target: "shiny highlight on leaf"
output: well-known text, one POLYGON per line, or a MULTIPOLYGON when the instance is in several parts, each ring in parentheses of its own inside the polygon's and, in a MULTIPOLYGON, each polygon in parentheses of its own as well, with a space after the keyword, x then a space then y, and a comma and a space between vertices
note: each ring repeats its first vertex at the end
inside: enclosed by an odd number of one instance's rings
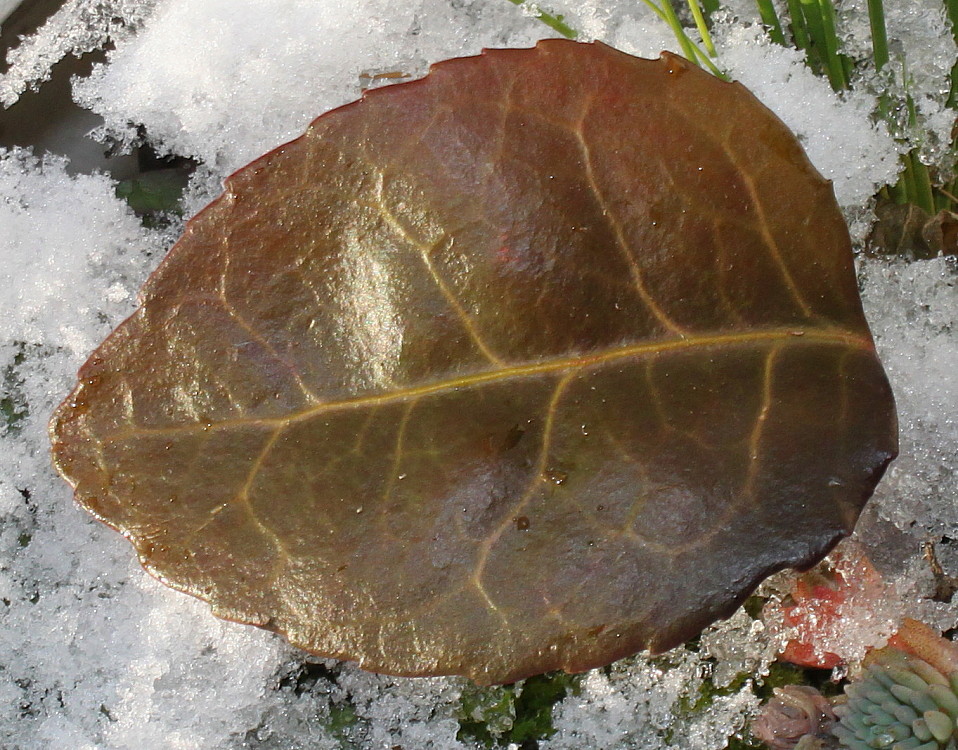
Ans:
POLYGON ((302 648, 395 675, 464 674, 481 683, 507 682, 553 669, 581 671, 644 649, 668 650, 735 609, 763 577, 786 566, 810 566, 848 533, 897 447, 895 405, 861 310, 847 232, 828 183, 814 171, 788 129, 739 85, 721 82, 679 57, 640 60, 602 45, 548 39, 533 49, 495 51, 440 63, 422 80, 381 88, 316 120, 302 137, 265 155, 229 178, 223 195, 198 215, 141 292, 141 306, 91 357, 51 425, 54 459, 84 507, 129 538, 147 569, 166 583, 210 602, 216 615, 278 631, 302 648))

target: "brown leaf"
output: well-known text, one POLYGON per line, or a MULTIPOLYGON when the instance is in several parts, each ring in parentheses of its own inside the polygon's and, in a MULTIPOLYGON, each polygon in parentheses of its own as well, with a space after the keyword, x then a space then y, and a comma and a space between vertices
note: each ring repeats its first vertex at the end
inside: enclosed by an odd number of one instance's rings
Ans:
POLYGON ((945 209, 932 216, 915 204, 899 204, 889 201, 881 201, 875 208, 877 220, 868 239, 867 248, 870 253, 876 255, 898 255, 910 260, 927 259, 945 255, 958 255, 958 215, 945 209))
POLYGON ((303 136, 254 162, 228 179, 225 193, 195 219, 142 291, 142 306, 94 353, 52 424, 55 461, 85 507, 131 539, 145 567, 168 584, 209 601, 218 616, 271 628, 308 650, 397 675, 463 673, 482 683, 505 682, 550 669, 584 670, 645 648, 667 650, 732 612, 762 577, 786 566, 809 566, 847 533, 897 448, 895 408, 858 300, 848 236, 828 183, 815 173, 788 130, 740 85, 723 83, 671 54, 648 62, 601 45, 549 40, 530 50, 499 50, 437 64, 426 79, 378 90, 315 121, 303 136))
POLYGON ((947 210, 942 210, 930 219, 923 229, 923 234, 928 245, 937 250, 936 256, 940 255, 953 256, 958 255, 958 214, 947 210))

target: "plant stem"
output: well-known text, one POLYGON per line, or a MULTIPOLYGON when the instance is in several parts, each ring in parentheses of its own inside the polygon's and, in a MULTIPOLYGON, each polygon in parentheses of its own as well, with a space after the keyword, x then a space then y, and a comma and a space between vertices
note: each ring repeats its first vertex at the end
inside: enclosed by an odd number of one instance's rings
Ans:
MULTIPOLYGON (((871 30, 874 63, 876 71, 881 69, 889 60, 889 54, 883 4, 883 0, 868 0, 868 11, 871 30)), ((956 0, 946 0, 951 3, 956 0)))
MULTIPOLYGON (((953 108, 958 108, 958 60, 951 69, 950 84, 950 90, 947 105, 953 108)), ((951 24, 954 39, 958 44, 958 0, 945 0, 946 11, 951 24)))
POLYGON ((843 64, 838 53, 838 42, 832 0, 801 0, 802 7, 811 39, 818 56, 827 74, 833 89, 837 91, 847 88, 847 81, 843 64))
POLYGON ((952 210, 952 207, 958 203, 958 180, 951 180, 953 181, 944 187, 938 187, 937 189, 944 198, 943 205, 939 206, 943 209, 952 210))
POLYGON ((930 176, 926 165, 920 161, 917 154, 913 151, 907 155, 912 172, 914 189, 910 201, 922 208, 930 215, 934 215, 936 210, 930 176))
MULTIPOLYGON (((932 215, 937 212, 936 201, 929 171, 926 165, 921 161, 915 148, 902 156, 900 160, 904 167, 896 184, 890 188, 890 195, 896 203, 902 204, 909 203, 917 206, 932 215)), ((917 109, 914 101, 909 92, 909 79, 906 59, 902 57, 901 62, 904 91, 903 103, 908 114, 908 123, 911 128, 915 128, 917 121, 917 109)), ((886 118, 889 110, 887 94, 879 98, 880 112, 886 118)))
POLYGON ((802 9, 801 0, 787 0, 789 12, 792 21, 791 26, 793 40, 796 48, 800 50, 807 50, 809 45, 809 37, 802 9))
POLYGON ((697 0, 687 0, 690 9, 697 28, 702 39, 705 49, 709 56, 716 57, 716 52, 707 24, 697 0))
POLYGON ((762 22, 765 26, 772 41, 785 47, 786 43, 784 33, 780 20, 773 4, 772 0, 756 0, 756 4, 759 11, 762 22))
MULTIPOLYGON (((548 13, 537 6, 530 5, 531 15, 566 38, 571 39, 577 38, 578 32, 564 23, 562 16, 548 13)), ((508 0, 515 5, 520 6, 525 4, 525 0, 508 0)))
POLYGON ((661 0, 661 6, 652 0, 641 0, 651 9, 671 28, 681 47, 683 56, 689 60, 707 68, 715 76, 723 80, 728 80, 727 76, 719 69, 709 55, 704 52, 689 38, 681 24, 670 0, 661 0))
POLYGON ((919 201, 918 205, 923 206, 929 215, 935 215, 937 211, 933 188, 930 175, 928 168, 919 158, 917 153, 913 152, 912 155, 915 167, 915 171, 916 193, 919 201))

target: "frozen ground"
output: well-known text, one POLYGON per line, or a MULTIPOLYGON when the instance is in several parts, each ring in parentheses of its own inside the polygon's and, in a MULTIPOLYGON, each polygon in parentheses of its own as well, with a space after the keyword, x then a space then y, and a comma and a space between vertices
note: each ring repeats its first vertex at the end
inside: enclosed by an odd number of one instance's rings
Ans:
MULTIPOLYGON (((126 542, 73 507, 67 486, 53 474, 47 453, 46 424, 51 410, 70 388, 77 367, 105 334, 133 309, 136 290, 170 244, 172 232, 144 229, 102 174, 68 177, 59 158, 0 151, 0 441, 0 748, 473 748, 460 729, 467 720, 491 716, 505 728, 511 717, 485 709, 468 683, 455 679, 406 680, 373 676, 336 663, 305 659, 272 634, 215 620, 202 603, 163 588, 139 569, 126 542)), ((107 64, 75 86, 75 99, 105 118, 99 137, 130 142, 146 133, 154 148, 200 161, 186 205, 197 211, 227 173, 302 130, 314 116, 360 95, 361 73, 424 72, 430 62, 495 46, 527 46, 550 31, 504 0, 307 0, 70 0, 45 29, 13 51, 9 73, 0 77, 0 101, 10 105, 31 85, 42 85, 51 65, 64 54, 115 44, 107 64)), ((894 590, 878 608, 849 609, 847 626, 831 650, 852 656, 886 636, 905 612, 948 629, 958 620, 955 606, 931 599, 934 582, 920 551, 922 542, 934 542, 946 573, 958 574, 958 353, 956 265, 946 258, 912 263, 870 259, 860 265, 866 308, 899 401, 903 450, 862 521, 860 533, 894 590)), ((706 633, 697 652, 683 647, 653 661, 639 656, 586 675, 554 709, 555 733, 542 748, 722 748, 758 703, 753 684, 766 672, 783 634, 742 612, 706 633), (704 679, 717 689, 710 700, 698 700, 704 679)), ((865 80, 855 94, 841 99, 803 67, 799 54, 767 43, 746 0, 734 0, 715 30, 721 65, 751 88, 798 133, 816 166, 830 178, 859 238, 867 231, 869 195, 894 177, 898 145, 869 118, 877 103, 865 80)), ((922 129, 899 134, 920 142, 930 159, 940 159, 952 116, 942 108, 944 79, 956 53, 936 2, 888 2, 890 37, 907 41, 922 129)), ((676 47, 670 33, 637 2, 567 2, 550 5, 586 35, 646 56, 676 47)), ((868 42, 860 0, 841 5, 850 30, 849 51, 868 42)), ((772 596, 781 580, 765 586, 772 596)))

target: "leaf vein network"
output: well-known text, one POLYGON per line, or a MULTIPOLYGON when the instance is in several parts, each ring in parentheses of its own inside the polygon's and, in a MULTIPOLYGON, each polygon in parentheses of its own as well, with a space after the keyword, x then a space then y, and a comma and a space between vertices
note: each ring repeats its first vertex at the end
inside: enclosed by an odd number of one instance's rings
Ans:
POLYGON ((267 429, 303 421, 338 410, 378 406, 435 394, 527 377, 545 376, 572 370, 583 370, 635 358, 702 349, 770 345, 780 342, 793 346, 842 346, 872 353, 875 347, 870 338, 836 328, 816 330, 789 328, 760 329, 747 332, 720 332, 629 344, 600 351, 517 364, 429 382, 380 393, 356 395, 322 402, 279 416, 249 417, 235 417, 209 423, 193 423, 150 428, 133 426, 104 436, 105 441, 122 440, 131 436, 188 433, 213 429, 226 429, 245 425, 267 429))

